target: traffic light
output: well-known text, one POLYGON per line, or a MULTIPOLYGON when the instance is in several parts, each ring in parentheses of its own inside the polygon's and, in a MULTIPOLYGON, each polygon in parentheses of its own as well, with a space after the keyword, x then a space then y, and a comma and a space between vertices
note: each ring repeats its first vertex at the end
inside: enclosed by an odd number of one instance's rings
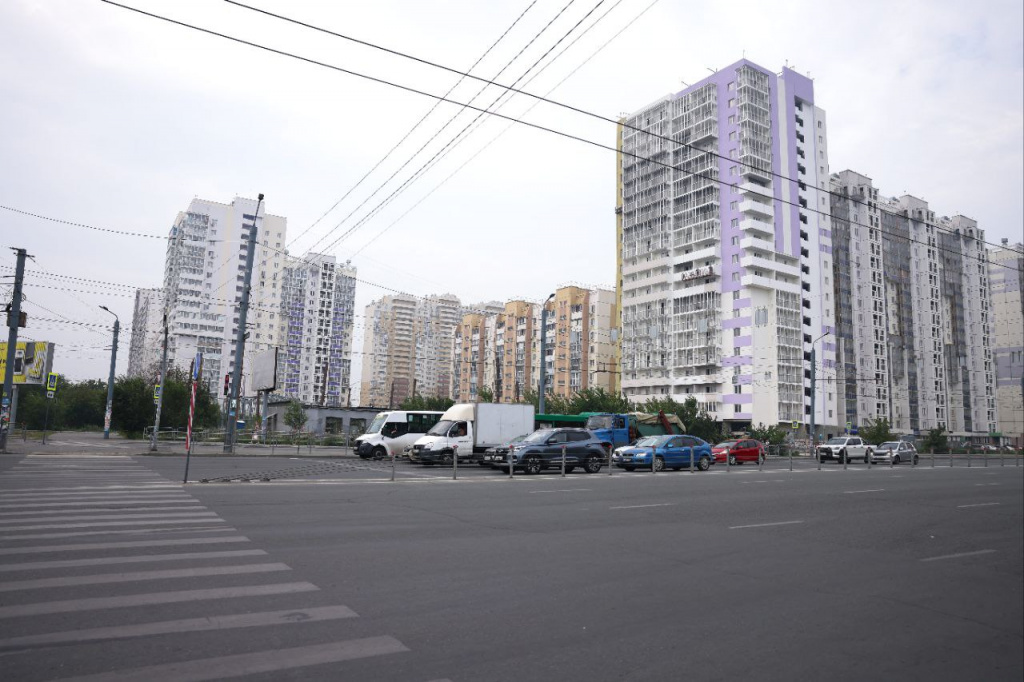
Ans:
POLYGON ((226 396, 230 395, 230 377, 231 377, 230 373, 225 374, 224 387, 224 395, 226 396))

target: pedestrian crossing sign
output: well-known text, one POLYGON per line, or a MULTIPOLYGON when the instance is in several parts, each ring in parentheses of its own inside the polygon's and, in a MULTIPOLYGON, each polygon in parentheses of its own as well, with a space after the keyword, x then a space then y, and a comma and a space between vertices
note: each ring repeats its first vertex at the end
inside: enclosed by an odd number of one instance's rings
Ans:
POLYGON ((58 374, 52 372, 47 375, 46 391, 51 392, 56 391, 58 382, 58 374))

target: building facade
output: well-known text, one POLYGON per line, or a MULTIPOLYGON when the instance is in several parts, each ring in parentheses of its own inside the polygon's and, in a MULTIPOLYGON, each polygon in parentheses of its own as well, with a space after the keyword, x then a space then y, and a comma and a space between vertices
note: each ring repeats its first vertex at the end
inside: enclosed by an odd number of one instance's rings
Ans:
POLYGON ((360 388, 360 405, 393 408, 414 394, 430 397, 448 397, 452 385, 451 372, 454 330, 463 313, 459 298, 448 294, 420 298, 403 294, 384 297, 368 305, 365 310, 362 377, 360 388))
MULTIPOLYGON (((455 381, 452 398, 461 403, 482 400, 480 390, 485 388, 493 401, 509 403, 523 401, 526 391, 539 390, 541 305, 520 301, 510 301, 500 309, 478 310, 465 314, 455 332, 452 372, 455 381)), ((567 397, 587 388, 601 388, 607 391, 615 391, 615 345, 612 332, 615 295, 611 290, 566 286, 558 289, 547 305, 546 387, 549 394, 567 397)))
POLYGON ((1005 238, 1001 248, 989 250, 989 273, 992 295, 993 353, 996 369, 996 400, 999 421, 997 431, 1003 440, 1015 444, 1018 448, 1024 446, 1024 295, 1024 244, 1018 243, 1011 246, 1005 238))
POLYGON ((302 258, 287 258, 282 270, 279 348, 278 383, 277 393, 310 404, 334 407, 349 405, 356 271, 349 262, 339 265, 334 257, 309 252, 302 258))
POLYGON ((956 438, 986 438, 996 430, 997 412, 994 390, 992 295, 983 232, 973 220, 963 216, 937 217, 926 201, 907 195, 897 198, 881 197, 869 177, 849 170, 832 176, 832 196, 835 297, 838 303, 835 341, 840 359, 836 368, 821 368, 825 381, 822 390, 838 394, 840 419, 853 427, 885 418, 896 433, 921 434, 940 427, 956 438))
MULTIPOLYGON (((243 289, 247 244, 254 224, 257 236, 252 273, 248 322, 250 333, 245 345, 245 354, 277 344, 280 331, 281 285, 287 222, 284 217, 266 214, 262 206, 257 217, 257 201, 236 196, 229 205, 195 198, 185 212, 179 213, 170 231, 165 262, 164 283, 169 329, 168 353, 169 365, 187 371, 197 352, 204 353, 203 380, 214 394, 219 395, 225 374, 233 371, 235 364, 235 342, 239 321, 239 308, 243 289)), ((243 365, 243 395, 253 394, 247 387, 247 374, 243 365)))
MULTIPOLYGON (((831 275, 831 233, 829 224, 827 131, 824 112, 814 104, 813 82, 788 68, 778 75, 744 59, 675 94, 663 98, 620 121, 616 212, 619 240, 617 296, 621 317, 621 388, 628 399, 639 402, 651 397, 696 398, 710 414, 735 430, 752 425, 811 421, 810 354, 814 343, 819 364, 827 368, 835 363, 834 345, 820 341, 835 328, 831 275)), ((815 402, 815 423, 833 429, 838 422, 835 396, 826 394, 815 402)))
POLYGON ((164 301, 163 290, 159 288, 137 289, 133 313, 129 351, 128 375, 134 377, 143 377, 149 380, 156 380, 162 356, 164 301))

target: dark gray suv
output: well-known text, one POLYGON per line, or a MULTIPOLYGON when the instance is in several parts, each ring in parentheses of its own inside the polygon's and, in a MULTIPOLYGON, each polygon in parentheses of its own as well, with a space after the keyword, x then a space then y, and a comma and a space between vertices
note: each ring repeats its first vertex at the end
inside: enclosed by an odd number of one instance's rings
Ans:
MULTIPOLYGON (((607 445, 585 429, 573 428, 557 428, 555 429, 542 429, 534 432, 518 443, 512 444, 510 448, 514 469, 523 471, 528 474, 537 474, 546 469, 561 469, 563 446, 565 450, 566 473, 570 472, 579 466, 587 473, 598 473, 607 459, 607 445)), ((492 462, 491 467, 508 470, 508 460, 504 462, 492 462)))

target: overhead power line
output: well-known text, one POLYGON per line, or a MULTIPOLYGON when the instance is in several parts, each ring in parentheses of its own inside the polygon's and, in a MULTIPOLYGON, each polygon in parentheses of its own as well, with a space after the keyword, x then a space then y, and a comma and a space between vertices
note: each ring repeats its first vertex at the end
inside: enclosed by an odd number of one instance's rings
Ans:
MULTIPOLYGON (((708 154, 721 160, 735 161, 724 155, 689 143, 678 141, 671 137, 650 132, 628 124, 623 120, 612 118, 568 104, 554 100, 516 88, 516 83, 505 85, 493 79, 487 79, 420 57, 289 17, 245 4, 236 0, 224 0, 224 2, 283 21, 297 25, 338 38, 455 74, 490 85, 586 116, 612 124, 622 124, 624 128, 645 134, 653 138, 665 140, 693 150, 708 154)), ((843 194, 820 188, 815 189, 825 194, 849 200, 860 205, 868 204, 843 194)), ((774 177, 796 184, 801 181, 773 171, 767 171, 774 177)), ((948 232, 953 230, 922 220, 926 225, 948 232)), ((988 245, 1006 248, 1001 245, 982 240, 988 245)), ((891 212, 878 207, 881 212, 893 215, 898 215, 891 212)), ((1009 249, 1017 253, 1024 255, 1024 251, 1009 249)))
MULTIPOLYGON (((358 72, 219 32, 197 26, 108 0, 100 0, 105 3, 179 26, 286 57, 416 94, 437 99, 496 117, 602 149, 610 151, 711 181, 720 185, 738 189, 739 185, 714 177, 680 168, 671 164, 646 157, 576 135, 463 103, 436 95, 413 87, 392 82, 385 79, 358 72)), ((963 253, 887 231, 879 226, 870 226, 843 218, 854 225, 873 228, 907 242, 918 243, 938 251, 945 251, 963 257, 963 253)), ((827 217, 833 217, 829 212, 803 206, 798 203, 768 195, 758 195, 764 198, 827 217)), ((987 259, 974 256, 967 259, 987 263, 987 259)), ((1000 267, 1017 270, 997 262, 1000 267)), ((972 237, 972 241, 983 242, 972 237)))

